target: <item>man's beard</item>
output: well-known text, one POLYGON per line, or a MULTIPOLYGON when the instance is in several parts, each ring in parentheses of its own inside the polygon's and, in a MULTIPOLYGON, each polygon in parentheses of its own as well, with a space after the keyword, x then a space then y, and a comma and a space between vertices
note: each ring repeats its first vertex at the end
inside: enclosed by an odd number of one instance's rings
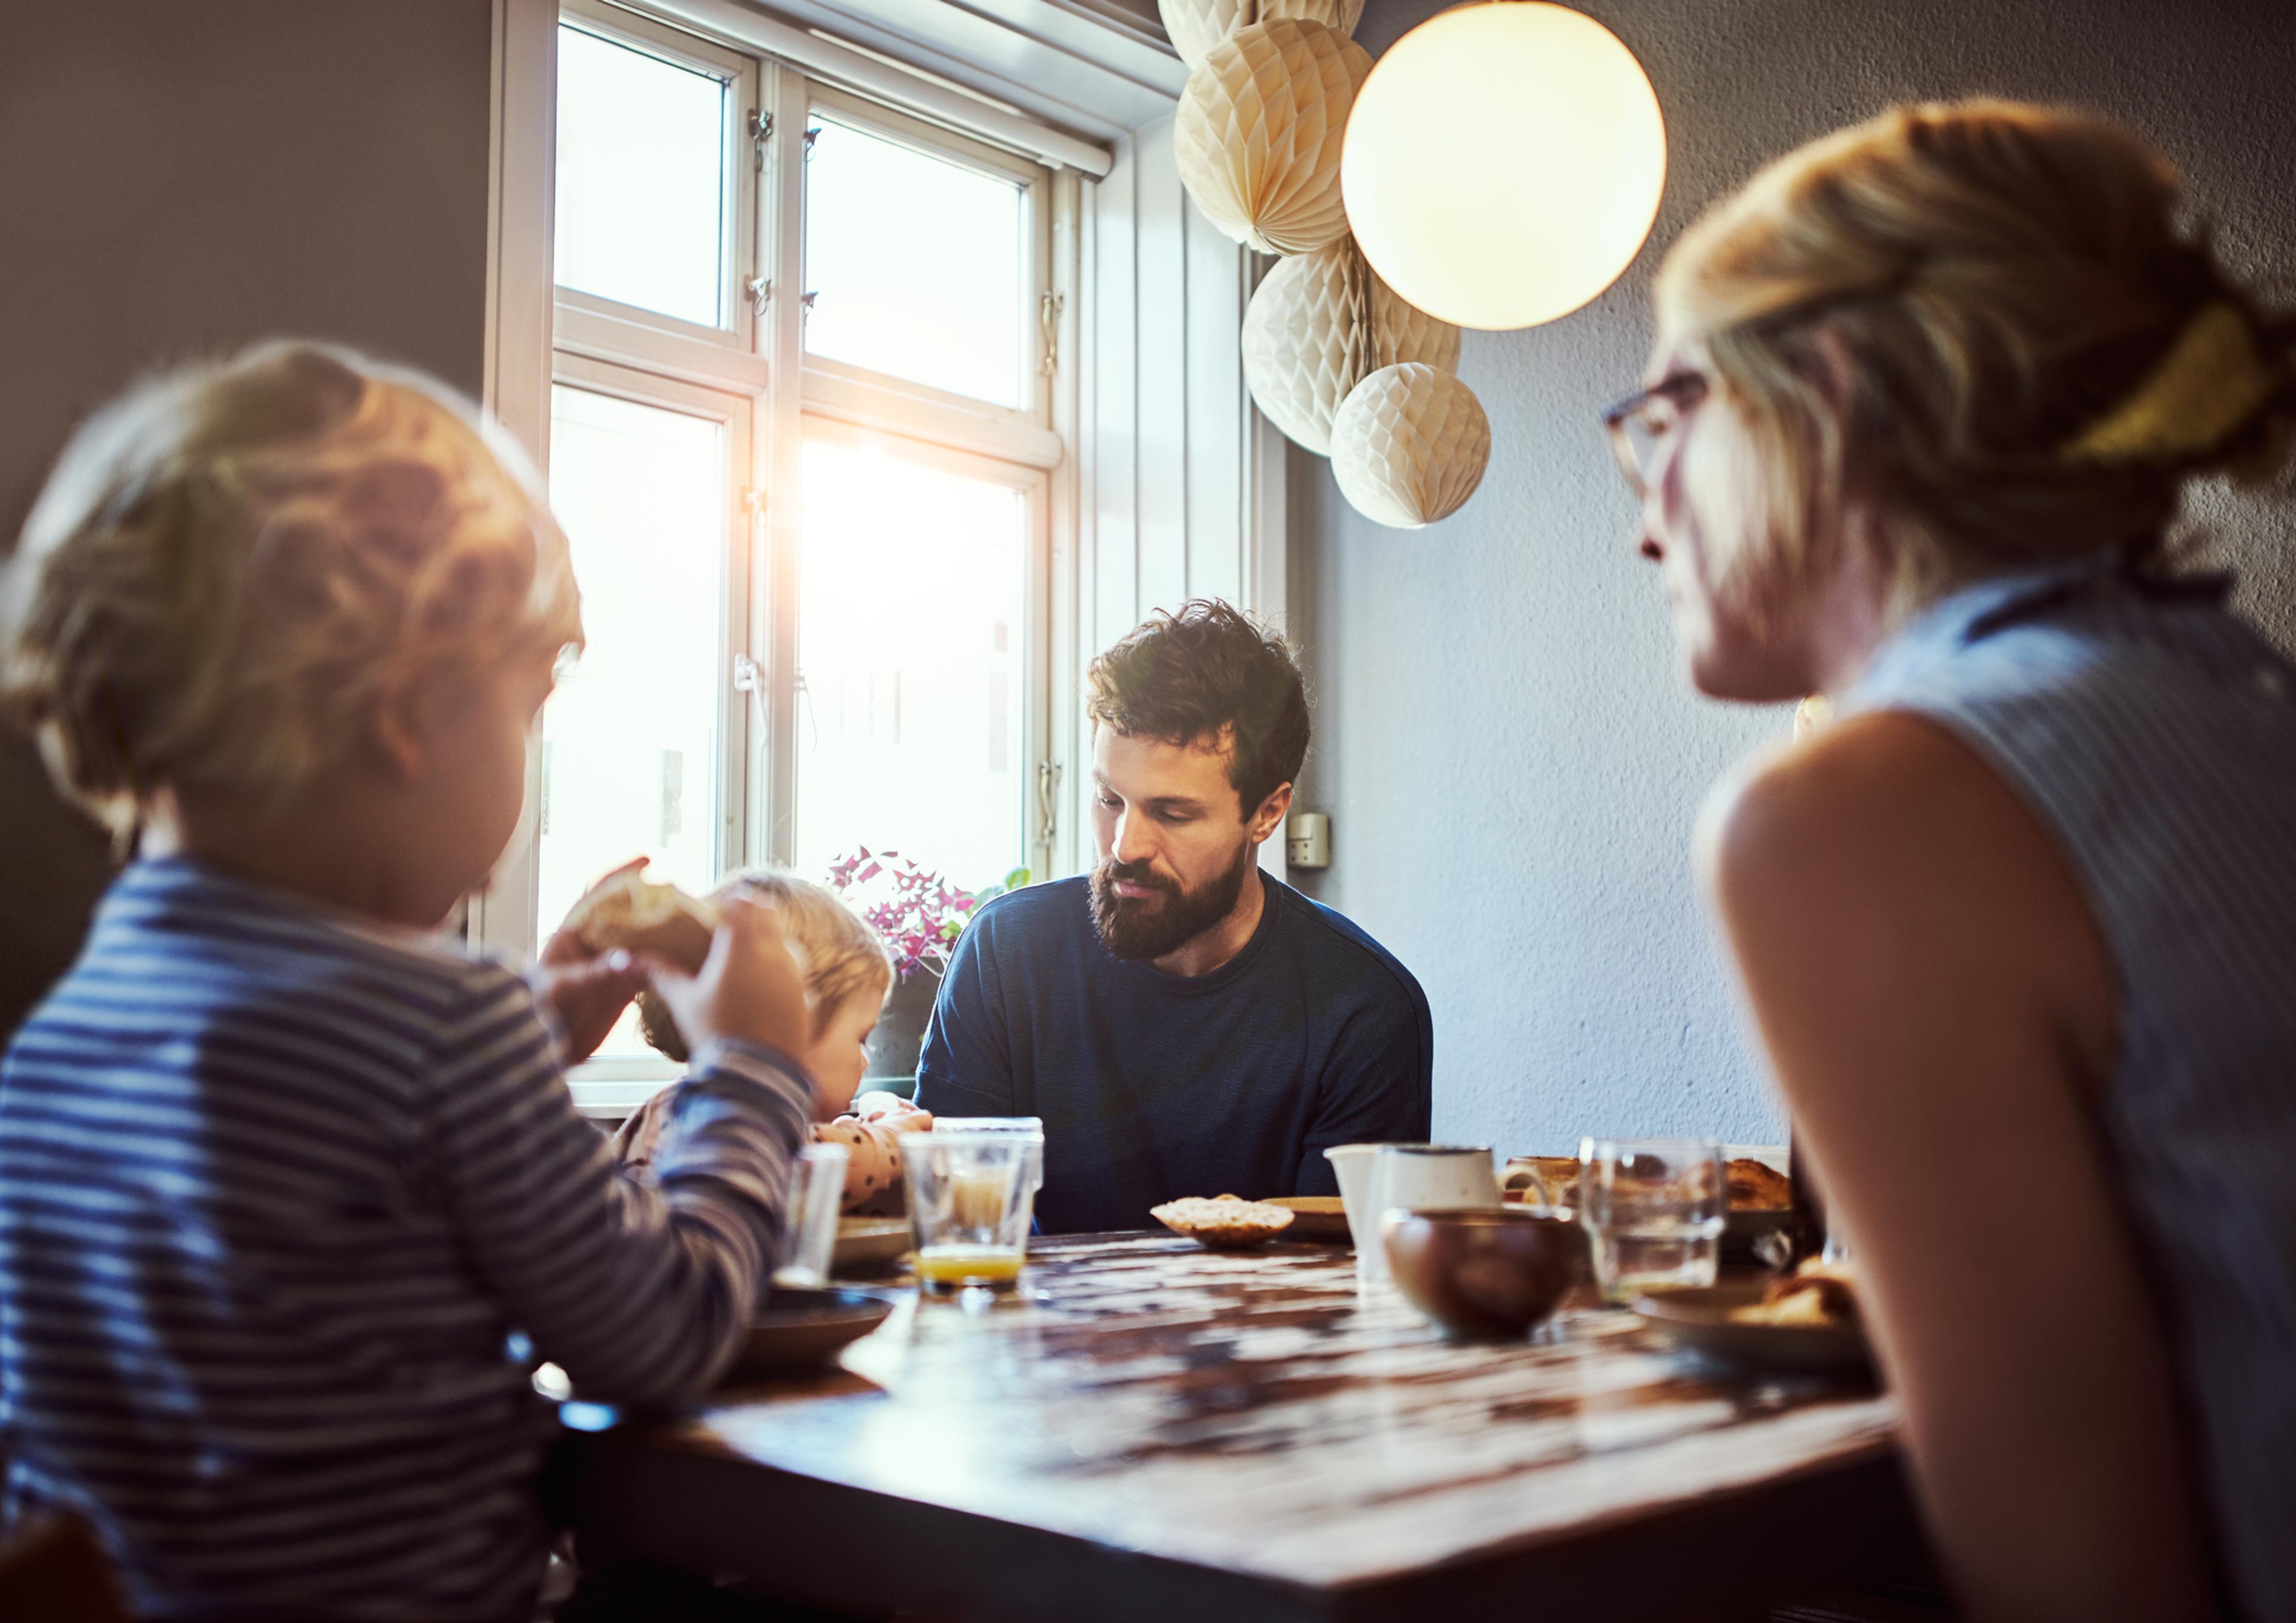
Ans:
POLYGON ((1091 877, 1091 913, 1095 930, 1105 949, 1119 959, 1154 960, 1167 955, 1223 921, 1234 910, 1255 857, 1252 846, 1246 842, 1228 871, 1196 890, 1184 890, 1154 873, 1148 863, 1122 864, 1111 857, 1103 861, 1091 877), (1113 887, 1119 879, 1150 887, 1156 892, 1144 898, 1119 895, 1113 887))

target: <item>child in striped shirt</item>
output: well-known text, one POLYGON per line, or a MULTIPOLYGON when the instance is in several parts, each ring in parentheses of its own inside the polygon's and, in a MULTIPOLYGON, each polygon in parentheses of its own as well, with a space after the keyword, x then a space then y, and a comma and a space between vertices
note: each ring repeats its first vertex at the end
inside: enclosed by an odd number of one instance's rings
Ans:
POLYGON ((545 1554, 536 1480, 553 1421, 528 1379, 543 1357, 603 1398, 671 1401, 705 1388, 739 1345, 767 1258, 793 1154, 812 1117, 802 980, 770 911, 734 899, 698 976, 591 960, 557 941, 535 982, 441 948, 435 934, 462 896, 481 886, 519 824, 529 736, 562 656, 582 642, 567 545, 523 460, 475 410, 429 380, 317 346, 278 344, 150 381, 94 416, 68 447, 27 523, 8 594, 6 685, 64 790, 143 848, 102 904, 83 954, 0 1061, 0 1431, 7 1436, 6 1512, 71 1512, 98 1529, 141 1616, 512 1619, 528 1612, 545 1554), (562 1068, 591 1050, 646 979, 697 1045, 648 1182, 629 1176, 571 1104, 562 1068))

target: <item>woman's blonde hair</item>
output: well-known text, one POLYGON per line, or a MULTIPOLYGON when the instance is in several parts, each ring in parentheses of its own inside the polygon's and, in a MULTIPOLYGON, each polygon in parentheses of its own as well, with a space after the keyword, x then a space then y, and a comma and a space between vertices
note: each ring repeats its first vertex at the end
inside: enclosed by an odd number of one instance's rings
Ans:
POLYGON ((341 757, 377 696, 438 669, 480 662, 517 649, 579 647, 583 633, 567 545, 529 464, 496 425, 441 383, 335 348, 271 341, 222 361, 191 365, 144 381, 95 414, 71 439, 29 514, 1 604, 6 700, 34 732, 58 785, 123 835, 162 788, 281 799, 341 757))
POLYGON ((1715 381, 1763 449, 1756 541, 1786 579, 1806 579, 1833 503, 1853 491, 1882 516, 1900 610, 1975 575, 2110 552, 2147 564, 2165 547, 2187 478, 2218 471, 2261 482, 2284 464, 2296 411, 2292 332, 2222 275, 2206 247, 2179 230, 2177 176, 2164 155, 2128 130, 2078 112, 1980 100, 1902 107, 1788 153, 1707 212, 1669 251, 1656 284, 1661 336, 1669 343, 1704 340, 1715 381))
MULTIPOLYGON (((857 997, 881 1005, 893 985, 894 961, 883 940, 871 926, 827 888, 774 869, 753 869, 732 875, 711 894, 713 901, 738 896, 774 906, 780 915, 783 933, 805 967, 807 993, 812 1007, 814 1039, 817 1041, 857 997)), ((639 997, 642 1032, 650 1045, 680 1062, 689 1057, 687 1047, 661 1002, 649 991, 639 997)))

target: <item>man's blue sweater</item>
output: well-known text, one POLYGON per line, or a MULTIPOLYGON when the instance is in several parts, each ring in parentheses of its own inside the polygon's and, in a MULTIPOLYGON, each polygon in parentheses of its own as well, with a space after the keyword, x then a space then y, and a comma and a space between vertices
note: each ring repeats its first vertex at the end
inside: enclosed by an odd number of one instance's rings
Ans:
POLYGON ((1110 955, 1090 918, 1088 881, 1078 878, 1026 888, 988 903, 961 939, 941 989, 921 1059, 918 1102, 939 1116, 1040 1116, 1046 1137, 1045 1183, 1035 1210, 1047 1234, 1151 1227, 1150 1207, 1186 1195, 1251 1197, 1337 1192, 1324 1148, 1356 1142, 1423 1142, 1431 1131, 1432 1034, 1429 1005, 1416 980, 1397 960, 1345 917, 1263 874, 1266 903, 1258 929, 1238 956, 1206 976, 1181 979, 1110 955))

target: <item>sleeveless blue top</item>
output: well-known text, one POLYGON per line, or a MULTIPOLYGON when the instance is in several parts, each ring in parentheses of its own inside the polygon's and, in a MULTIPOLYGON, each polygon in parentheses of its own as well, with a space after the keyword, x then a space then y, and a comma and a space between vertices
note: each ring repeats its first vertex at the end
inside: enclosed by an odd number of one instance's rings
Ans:
POLYGON ((2065 855, 2108 947, 2118 980, 2121 1053, 2099 1103, 2104 1137, 2171 1344, 2210 1521, 2243 1616, 2296 1623, 2296 669, 2225 607, 2227 577, 2142 581, 2103 561, 1986 579, 1923 610, 1880 650, 1844 709, 1911 711, 1930 718, 1972 748, 2027 804, 2065 855))

